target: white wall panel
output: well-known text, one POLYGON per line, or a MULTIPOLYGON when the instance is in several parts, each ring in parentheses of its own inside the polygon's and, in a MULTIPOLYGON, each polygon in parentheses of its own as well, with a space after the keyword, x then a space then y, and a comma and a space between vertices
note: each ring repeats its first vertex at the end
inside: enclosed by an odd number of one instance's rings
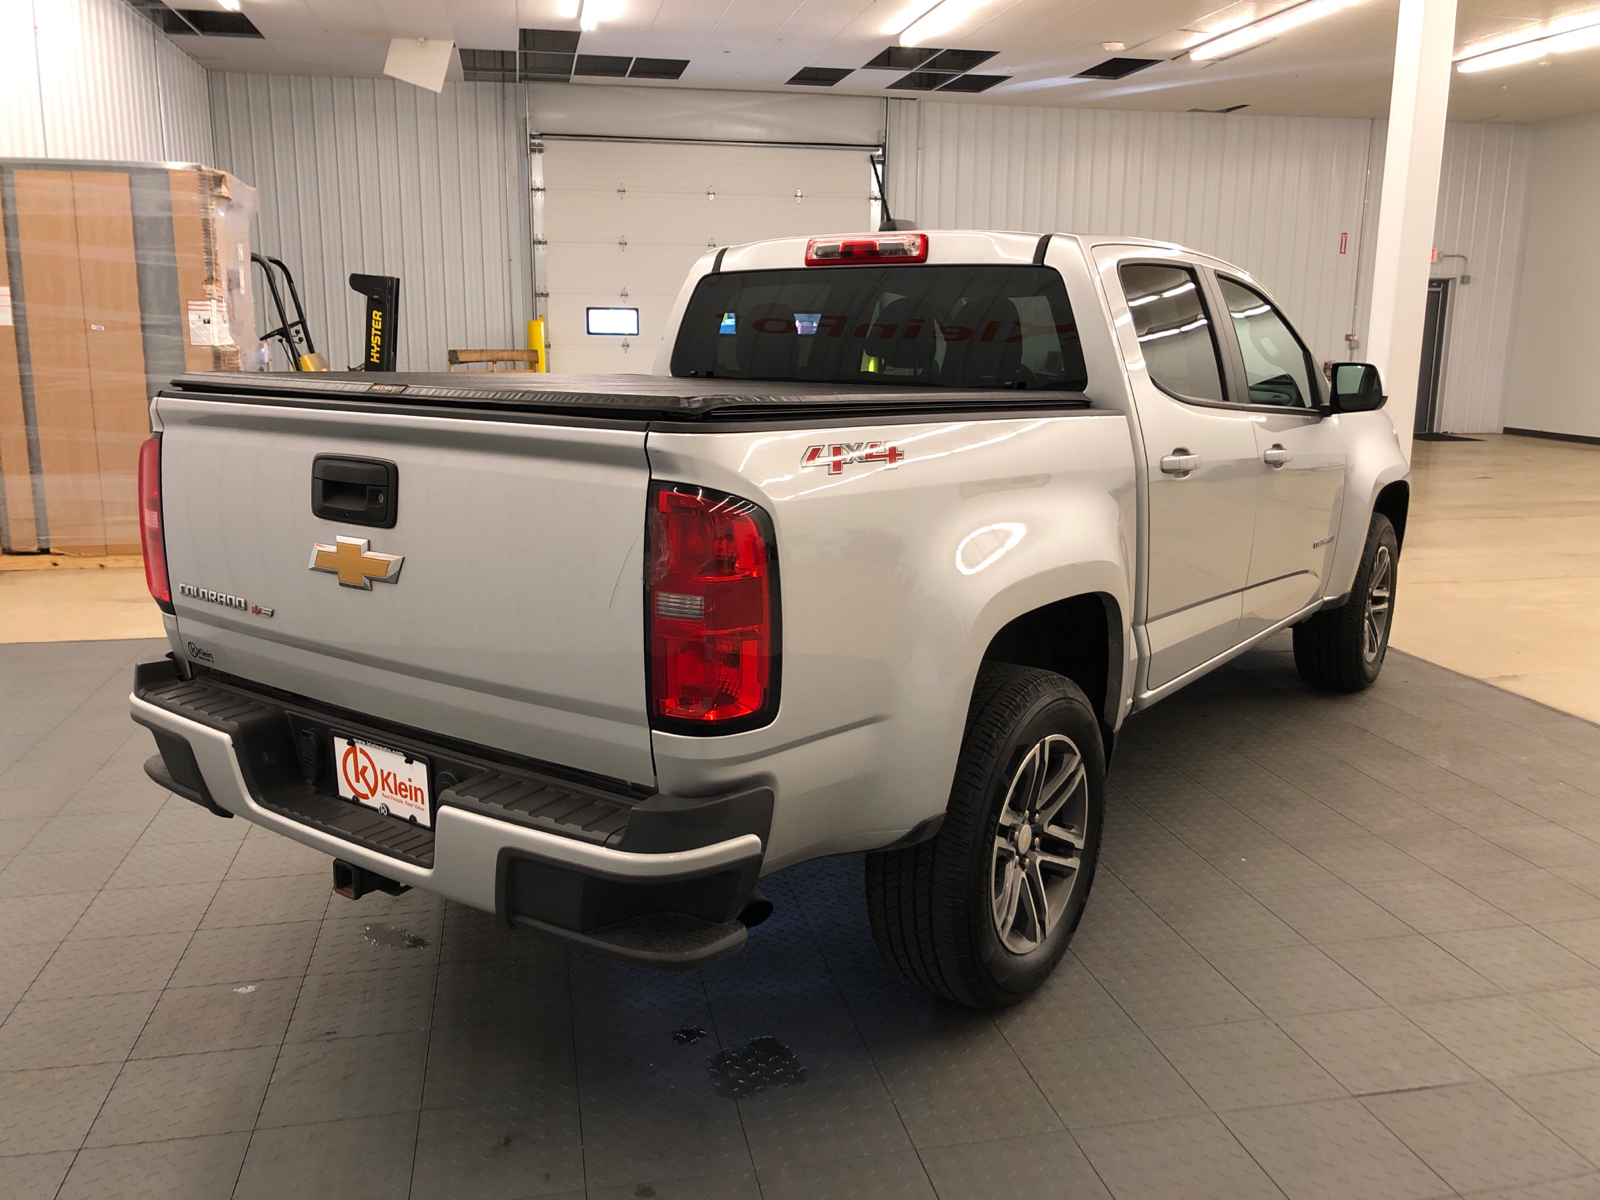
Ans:
POLYGON ((891 98, 886 102, 885 161, 883 165, 884 189, 892 217, 913 219, 918 206, 918 174, 920 166, 920 104, 913 100, 891 98))
MULTIPOLYGON (((1523 126, 1457 123, 1446 126, 1434 241, 1439 254, 1466 254, 1471 283, 1452 285, 1440 386, 1441 406, 1437 423, 1441 432, 1496 432, 1504 425, 1510 352, 1526 230, 1526 181, 1531 133, 1523 126)), ((1387 121, 1374 121, 1374 146, 1367 186, 1368 236, 1363 255, 1354 324, 1364 348, 1368 328, 1373 239, 1383 175, 1387 121)), ((1460 258, 1442 258, 1432 268, 1431 276, 1456 278, 1464 272, 1460 258)))
MULTIPOLYGON (((347 285, 350 273, 398 275, 402 280, 397 369, 444 371, 449 348, 511 348, 524 346, 531 308, 523 97, 515 86, 478 83, 448 84, 439 96, 392 80, 342 79, 214 73, 210 80, 216 163, 259 189, 261 209, 253 242, 257 251, 283 259, 295 274, 317 346, 336 370, 359 360, 365 302, 347 285)), ((278 351, 274 369, 286 366, 278 351)))
POLYGON ((913 218, 924 228, 965 227, 1123 234, 1172 240, 1235 262, 1255 275, 1284 303, 1320 358, 1342 356, 1356 274, 1355 250, 1371 127, 1368 121, 1275 117, 1245 118, 1210 115, 932 103, 915 105, 915 132, 905 104, 893 105, 890 116, 890 197, 894 215, 913 218), (921 148, 917 167, 909 172, 903 157, 909 143, 921 148), (1348 233, 1347 254, 1339 254, 1340 233, 1348 233))
POLYGON ((155 31, 153 41, 162 126, 163 161, 193 162, 211 166, 214 150, 207 70, 165 37, 155 31))
POLYGON ((126 4, 116 0, 4 0, 0 17, 0 72, 0 156, 146 161, 208 161, 211 145, 209 110, 205 101, 206 71, 126 4))
POLYGON ((785 93, 640 87, 574 83, 533 83, 525 85, 534 129, 541 133, 741 141, 878 145, 883 139, 885 101, 871 97, 835 95, 813 90, 785 93))
POLYGON ((1600 439, 1600 386, 1596 382, 1593 330, 1600 326, 1600 209, 1594 199, 1600 192, 1600 113, 1541 124, 1528 130, 1529 150, 1525 271, 1517 311, 1505 425, 1516 428, 1600 439))
POLYGON ((0 4, 0 157, 43 157, 46 153, 38 74, 38 61, 31 4, 3 0, 0 4))
MULTIPOLYGON (((486 84, 449 85, 438 98, 398 83, 217 74, 211 83, 216 161, 263 191, 258 245, 288 260, 300 276, 315 334, 335 366, 354 357, 362 306, 345 281, 352 270, 402 276, 401 365, 442 370, 450 346, 518 346, 531 307, 522 119, 580 133, 622 133, 626 108, 651 101, 656 92, 582 87, 519 89, 486 84)), ((1125 112, 890 100, 882 114, 889 148, 886 180, 893 213, 928 227, 976 227, 1121 233, 1175 240, 1241 264, 1281 299, 1320 358, 1347 357, 1346 333, 1365 337, 1365 308, 1382 164, 1383 123, 1361 120, 1125 112)), ((1443 426, 1456 430, 1498 429, 1522 240, 1527 131, 1505 126, 1450 126, 1439 208, 1439 247, 1469 254, 1473 284, 1455 289, 1444 379, 1443 426)), ((743 106, 740 133, 769 137, 796 113, 743 106)), ((837 125, 865 137, 873 113, 851 109, 837 125)))
MULTIPOLYGON (((1526 193, 1531 133, 1526 126, 1461 124, 1447 126, 1434 245, 1442 253, 1467 254, 1470 285, 1452 285, 1449 339, 1441 377, 1441 430, 1462 432, 1497 431, 1504 426, 1511 347, 1526 235, 1526 193)), ((1454 276, 1462 273, 1461 259, 1440 259, 1432 274, 1454 276)))
MULTIPOLYGON (((893 213, 927 228, 976 227, 1124 234, 1172 240, 1232 261, 1253 273, 1282 301, 1320 359, 1349 357, 1344 335, 1355 331, 1364 343, 1366 298, 1381 176, 1384 123, 1350 119, 1228 116, 890 101, 887 188, 893 213)), ((1446 429, 1499 429, 1523 220, 1523 181, 1528 134, 1514 126, 1452 125, 1447 135, 1437 234, 1441 251, 1463 251, 1471 257, 1473 284, 1457 289, 1443 386, 1446 429)))

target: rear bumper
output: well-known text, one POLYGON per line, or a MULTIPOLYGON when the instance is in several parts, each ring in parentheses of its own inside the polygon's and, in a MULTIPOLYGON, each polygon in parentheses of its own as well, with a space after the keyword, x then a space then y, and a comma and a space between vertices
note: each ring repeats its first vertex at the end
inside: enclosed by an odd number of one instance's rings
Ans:
POLYGON ((416 734, 210 677, 183 681, 169 660, 138 667, 131 702, 133 719, 153 731, 161 754, 146 766, 158 783, 222 816, 238 816, 369 871, 618 957, 659 966, 694 966, 742 948, 746 931, 737 919, 755 889, 771 817, 772 793, 762 788, 704 801, 632 794, 543 775, 530 764, 500 762, 419 740, 416 734), (308 761, 307 746, 331 727, 428 756, 436 771, 434 825, 430 831, 338 798, 328 766, 308 761))

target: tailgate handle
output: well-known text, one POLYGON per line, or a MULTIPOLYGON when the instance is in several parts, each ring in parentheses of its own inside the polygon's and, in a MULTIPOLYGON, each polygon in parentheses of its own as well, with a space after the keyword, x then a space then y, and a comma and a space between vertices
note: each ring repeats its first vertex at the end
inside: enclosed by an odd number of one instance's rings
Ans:
POLYGON ((397 468, 395 463, 383 460, 318 454, 314 460, 312 474, 312 511, 317 517, 332 521, 383 528, 395 527, 397 514, 397 468))

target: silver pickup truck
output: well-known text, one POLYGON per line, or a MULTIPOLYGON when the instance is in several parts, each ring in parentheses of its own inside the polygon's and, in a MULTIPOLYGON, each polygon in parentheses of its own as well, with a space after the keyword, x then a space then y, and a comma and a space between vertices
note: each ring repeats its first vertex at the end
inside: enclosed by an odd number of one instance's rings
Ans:
POLYGON ((419 887, 523 926, 638 963, 689 967, 737 950, 769 910, 759 877, 816 856, 865 851, 870 922, 884 957, 908 979, 966 1006, 1012 1004, 1048 976, 1081 917, 1095 870, 1107 764, 1122 720, 1287 626, 1304 679, 1324 689, 1359 690, 1377 678, 1385 653, 1408 503, 1407 469, 1372 366, 1340 363, 1325 372, 1264 289, 1243 270, 1175 245, 1124 238, 934 230, 772 241, 708 252, 682 287, 652 376, 189 375, 157 394, 139 472, 146 568, 172 653, 137 669, 132 716, 156 735, 151 778, 223 817, 240 816, 329 854, 340 894, 419 887))

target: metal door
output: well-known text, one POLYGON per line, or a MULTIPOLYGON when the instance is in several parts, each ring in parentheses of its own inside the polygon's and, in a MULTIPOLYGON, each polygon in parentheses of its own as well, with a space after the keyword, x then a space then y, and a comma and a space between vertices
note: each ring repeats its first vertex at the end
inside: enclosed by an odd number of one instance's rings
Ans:
POLYGON ((1440 390, 1450 280, 1446 279, 1429 280, 1415 413, 1414 434, 1432 433, 1438 430, 1440 390))
POLYGON ((547 317, 551 370, 561 373, 650 372, 672 306, 691 266, 707 249, 769 238, 870 229, 872 175, 867 150, 567 140, 551 136, 540 143, 543 193, 537 237, 545 239, 547 297, 540 308, 547 317), (585 315, 590 307, 637 309, 637 336, 589 333, 585 315))

